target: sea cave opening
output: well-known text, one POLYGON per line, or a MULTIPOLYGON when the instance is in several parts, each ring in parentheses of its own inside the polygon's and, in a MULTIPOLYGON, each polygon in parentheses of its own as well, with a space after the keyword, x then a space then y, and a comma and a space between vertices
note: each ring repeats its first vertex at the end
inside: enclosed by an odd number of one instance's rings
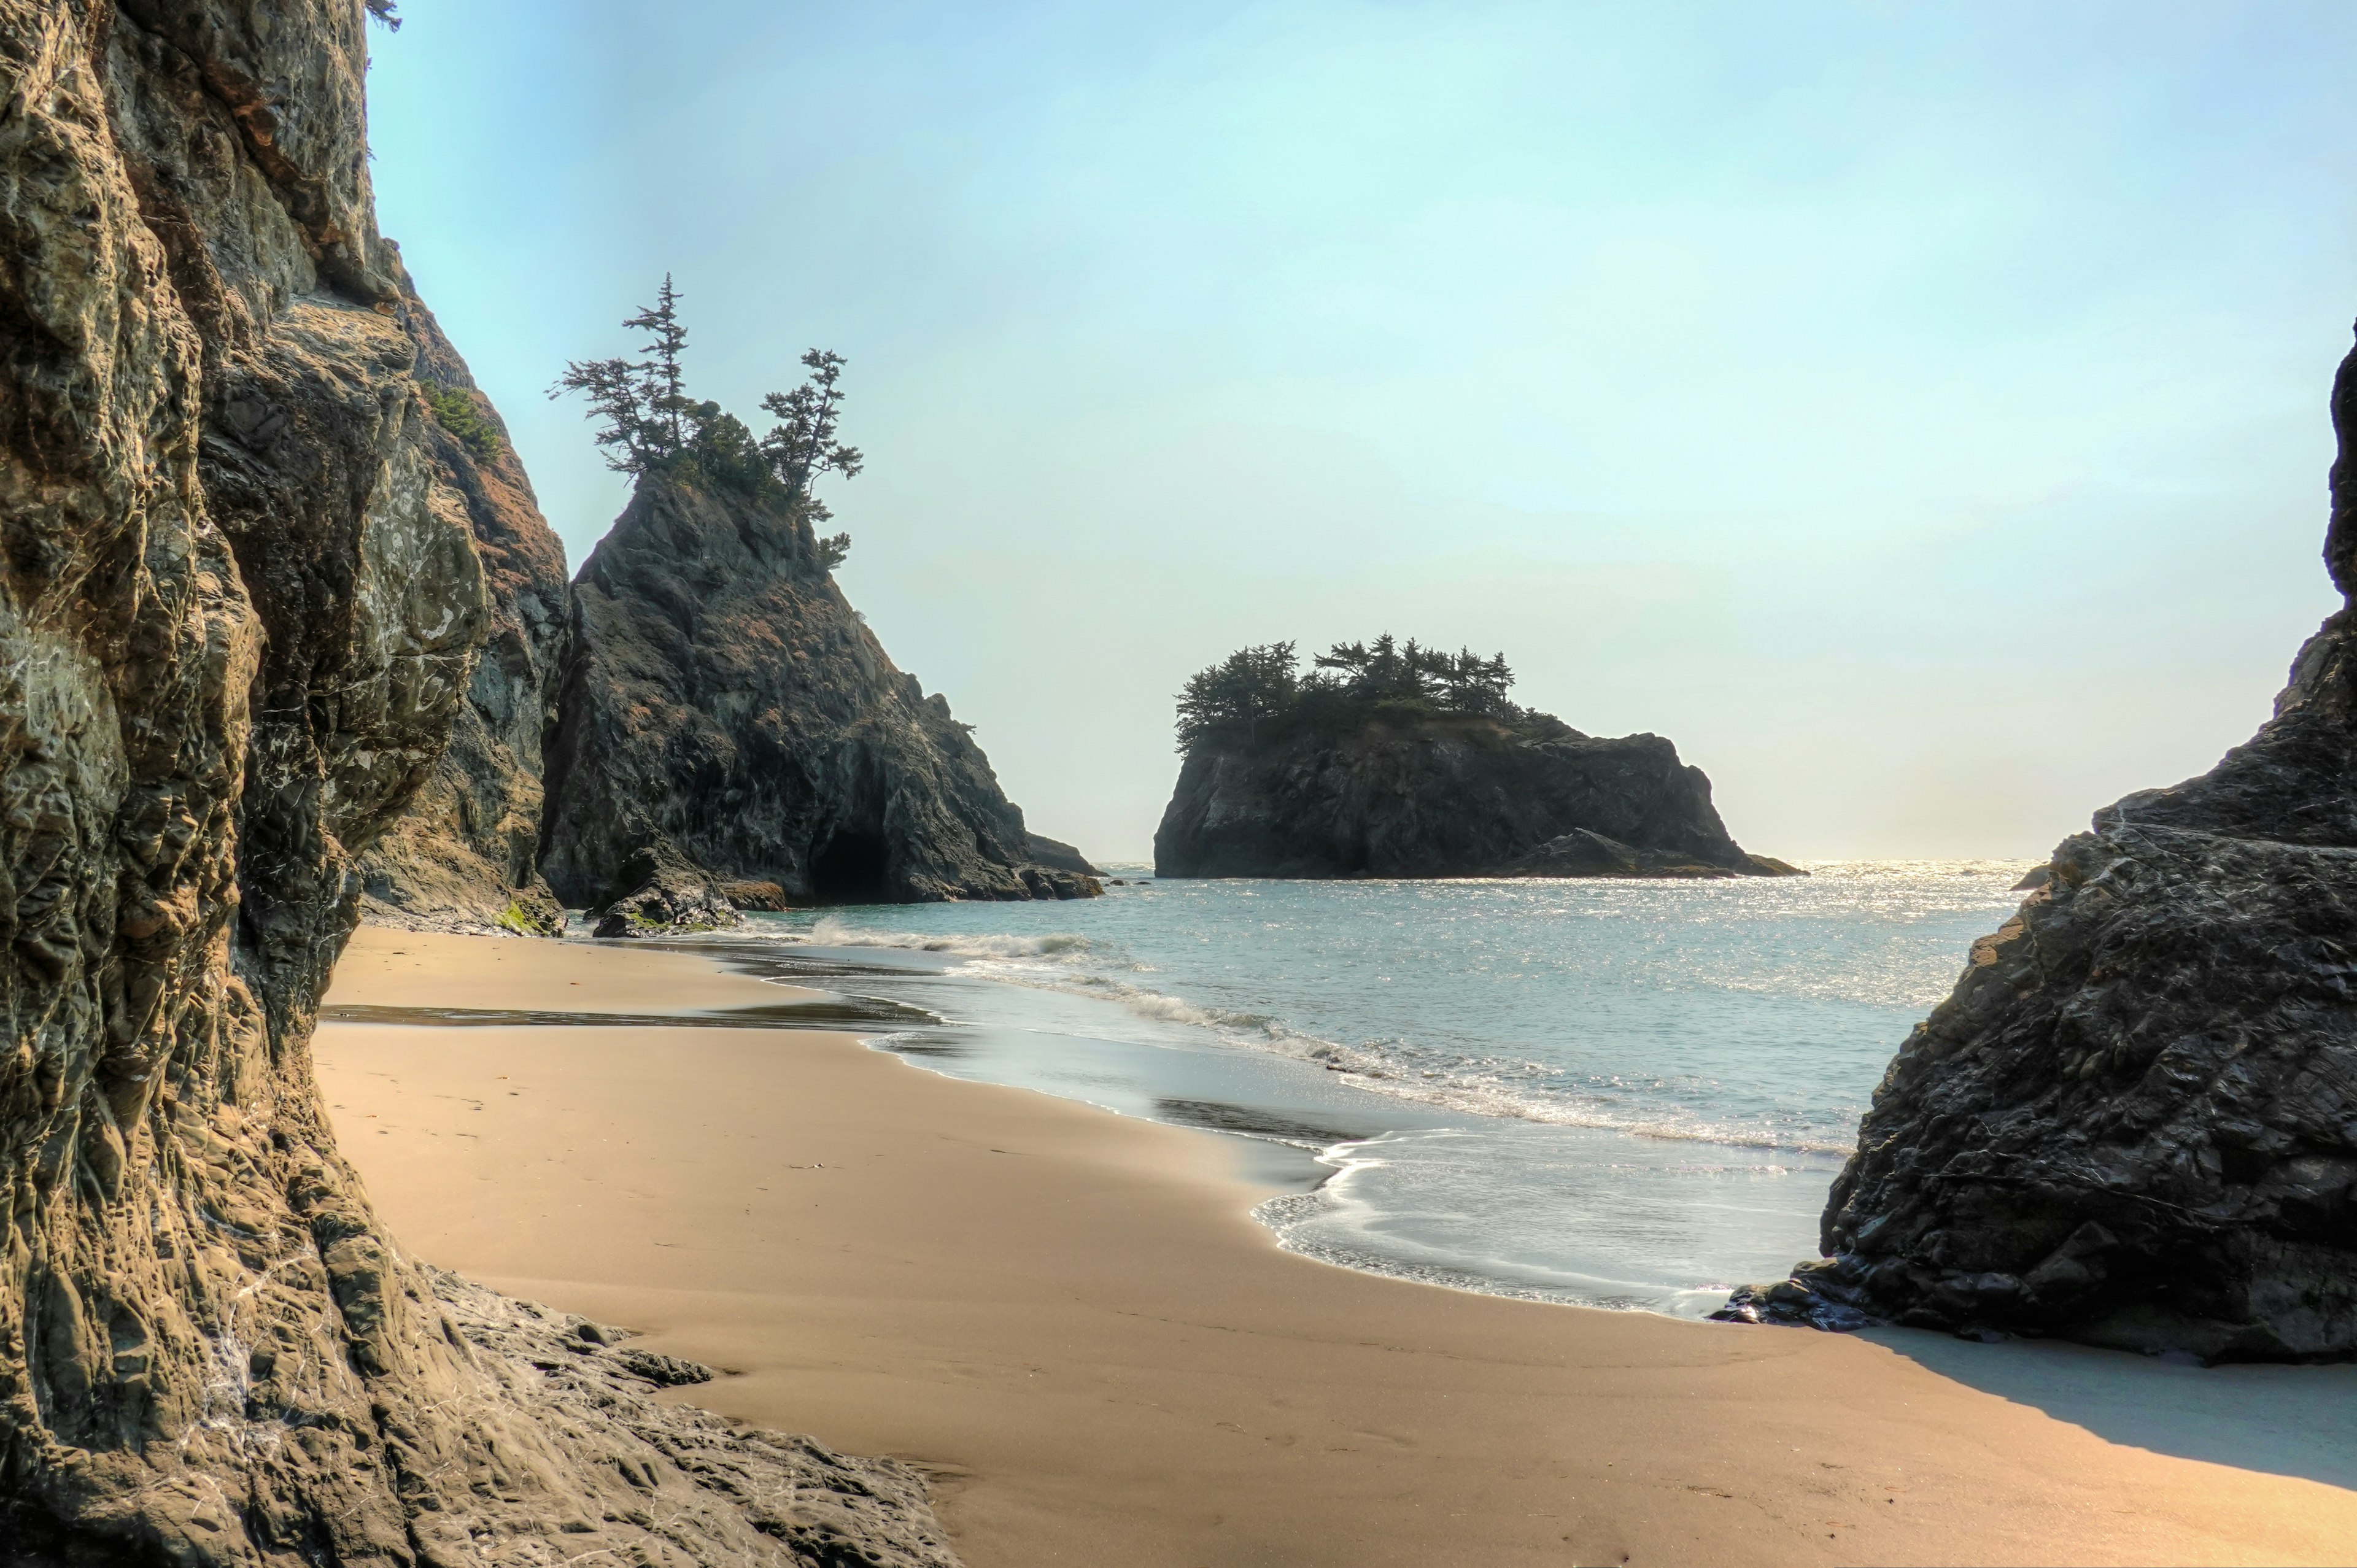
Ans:
POLYGON ((848 904, 883 902, 886 897, 889 853, 886 839, 880 832, 838 829, 828 837, 813 859, 811 872, 812 892, 820 902, 848 904))

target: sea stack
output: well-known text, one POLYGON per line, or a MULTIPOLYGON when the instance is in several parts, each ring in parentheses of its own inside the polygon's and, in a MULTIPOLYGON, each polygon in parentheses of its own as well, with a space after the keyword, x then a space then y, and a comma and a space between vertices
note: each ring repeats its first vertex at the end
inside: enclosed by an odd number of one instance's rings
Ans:
POLYGON ((1789 865, 1748 854, 1730 838, 1712 803, 1710 780, 1657 735, 1599 739, 1504 700, 1512 677, 1502 660, 1441 655, 1383 637, 1372 647, 1338 647, 1300 677, 1290 643, 1245 650, 1195 677, 1181 702, 1182 769, 1155 838, 1156 875, 1165 877, 1715 877, 1794 874, 1789 865))
POLYGON ((1956 991, 1909 1036, 1883 1079, 1823 1219, 1822 1261, 1801 1265, 1788 1282, 1741 1291, 1721 1316, 1844 1327, 1876 1320, 1979 1334, 2018 1332, 2208 1359, 2342 1359, 2357 1351, 2357 618, 2346 602, 2357 586, 2357 353, 2342 363, 2330 404, 2339 440, 2324 558, 2345 603, 2300 650, 2270 721, 2204 777, 2122 799, 2056 850, 2048 877, 1998 931, 1976 943, 1956 991))
POLYGON ((609 932, 727 922, 736 908, 792 904, 1076 897, 1102 891, 1087 865, 1071 847, 1029 835, 965 725, 893 663, 834 582, 805 510, 773 486, 730 485, 684 466, 643 473, 630 505, 577 575, 555 734, 549 753, 544 875, 567 904, 606 909, 609 932))
POLYGON ((321 991, 359 914, 360 861, 438 768, 495 619, 466 497, 443 457, 436 389, 372 209, 364 107, 369 23, 361 0, 144 0, 137 4, 0 5, 0 976, 12 1031, 0 1078, 6 1246, 0 1249, 0 1556, 22 1563, 526 1563, 567 1555, 698 1564, 952 1562, 907 1466, 858 1462, 648 1399, 595 1325, 522 1306, 424 1268, 395 1244, 342 1157, 313 1079, 309 1044, 321 991))

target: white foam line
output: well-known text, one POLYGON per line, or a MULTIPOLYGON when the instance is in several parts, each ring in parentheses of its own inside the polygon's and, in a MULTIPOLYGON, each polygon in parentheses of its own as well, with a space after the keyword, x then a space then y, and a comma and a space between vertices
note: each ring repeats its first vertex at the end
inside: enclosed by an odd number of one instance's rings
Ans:
MULTIPOLYGON (((1085 955, 1105 957, 1103 945, 1081 934, 933 936, 860 929, 830 915, 821 917, 805 934, 771 939, 791 945, 931 951, 969 959, 968 972, 998 983, 1116 1003, 1141 1018, 1204 1029, 1228 1044, 1318 1062, 1356 1087, 1440 1109, 1542 1124, 1587 1128, 1665 1141, 1810 1154, 1847 1154, 1853 1142, 1688 1124, 1570 1101, 1569 1094, 1514 1090, 1494 1081, 1441 1077, 1450 1067, 1429 1068, 1298 1032, 1265 1015, 1209 1007, 1105 975, 1065 967, 1085 955), (1025 960, 1047 961, 1021 967, 1025 960)), ((1511 1064, 1532 1072, 1547 1071, 1541 1063, 1511 1064)))

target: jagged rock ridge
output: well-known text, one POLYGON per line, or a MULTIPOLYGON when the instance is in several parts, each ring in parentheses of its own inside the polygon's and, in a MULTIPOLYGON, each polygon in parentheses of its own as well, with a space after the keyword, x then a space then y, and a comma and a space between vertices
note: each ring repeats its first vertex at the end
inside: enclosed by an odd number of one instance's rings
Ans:
POLYGON ((15 1563, 554 1563, 597 1554, 637 1563, 949 1562, 905 1473, 646 1415, 615 1383, 575 1396, 497 1297, 447 1291, 387 1235, 339 1154, 311 1077, 307 1045, 320 992, 358 914, 359 861, 437 766, 494 618, 465 496, 437 453, 392 257, 375 233, 364 141, 365 26, 361 0, 0 1, 0 989, 11 1040, 0 1069, 0 1550, 15 1563))
POLYGON ((541 512, 502 421, 405 276, 395 268, 403 291, 397 318, 419 351, 417 372, 444 400, 455 395, 483 434, 471 440, 431 419, 425 430, 442 479, 461 499, 489 593, 491 634, 453 719, 448 747, 404 813, 361 857, 364 917, 373 923, 459 930, 553 933, 562 929, 563 911, 538 871, 540 825, 544 808, 542 754, 544 734, 552 725, 567 614, 568 585, 563 545, 541 512))
POLYGON ((821 560, 807 516, 780 495, 705 481, 683 466, 642 475, 629 506, 578 574, 554 738, 549 746, 544 875, 567 904, 608 908, 607 931, 623 935, 634 922, 707 925, 729 918, 731 905, 1083 897, 1100 890, 1073 850, 1029 835, 979 748, 942 699, 895 668, 821 560))
POLYGON ((1875 1319, 1967 1332, 2020 1332, 2210 1359, 2342 1359, 2357 1352, 2357 352, 2342 363, 2330 403, 2341 451, 2333 468, 2326 560, 2345 604, 2300 650, 2269 722, 2204 777, 2121 800, 2057 850, 2047 879, 1998 931, 1976 943, 1957 990, 1909 1036, 1885 1076, 1823 1219, 1823 1261, 1800 1266, 1789 1281, 1739 1292, 1723 1316, 1846 1327, 1875 1319))
POLYGON ((1464 714, 1372 720, 1339 736, 1308 732, 1260 746, 1216 735, 1190 746, 1155 840, 1157 875, 1171 877, 1717 876, 1789 874, 1791 866, 1745 853, 1725 831, 1703 771, 1682 764, 1671 741, 1647 734, 1607 740, 1590 737, 1544 714, 1506 719, 1464 714))

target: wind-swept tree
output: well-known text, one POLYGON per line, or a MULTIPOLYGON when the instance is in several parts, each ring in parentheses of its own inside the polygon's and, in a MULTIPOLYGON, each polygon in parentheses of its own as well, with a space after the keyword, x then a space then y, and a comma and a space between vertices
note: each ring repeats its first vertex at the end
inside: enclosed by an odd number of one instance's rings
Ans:
POLYGON ((1372 642, 1338 643, 1315 659, 1308 675, 1297 675, 1294 643, 1276 643, 1243 650, 1191 678, 1178 699, 1178 733, 1182 751, 1214 736, 1254 745, 1301 732, 1341 733, 1384 714, 1450 714, 1480 715, 1516 724, 1531 716, 1506 697, 1514 678, 1501 652, 1486 659, 1465 648, 1453 655, 1384 633, 1372 642))
POLYGON ((691 438, 688 419, 692 405, 684 394, 681 363, 688 335, 678 313, 679 294, 668 271, 660 287, 657 303, 623 322, 625 328, 649 331, 651 339, 640 346, 640 351, 652 357, 638 365, 649 391, 647 416, 664 432, 670 451, 683 450, 691 438))
POLYGON ((1461 648, 1442 676, 1447 703, 1457 711, 1510 716, 1517 710, 1506 696, 1515 679, 1501 651, 1486 660, 1461 648))
POLYGON ((1240 650, 1222 661, 1190 677, 1178 699, 1178 737, 1181 750, 1192 749, 1201 739, 1226 732, 1244 740, 1254 739, 1261 724, 1282 716, 1294 698, 1297 688, 1295 643, 1280 642, 1240 650))
POLYGON ((583 393, 589 403, 589 416, 598 424, 593 438, 605 451, 608 467, 635 475, 643 474, 682 450, 679 406, 662 401, 679 397, 678 353, 686 339, 677 325, 677 294, 667 273, 658 304, 624 321, 625 328, 640 328, 651 323, 668 323, 653 346, 668 347, 668 367, 651 360, 630 360, 619 357, 570 363, 548 393, 552 400, 571 392, 583 393))
POLYGON ((1375 700, 1425 700, 1445 711, 1504 714, 1513 708, 1504 698, 1514 679, 1501 652, 1486 660, 1463 648, 1455 656, 1420 645, 1412 639, 1402 644, 1386 632, 1372 644, 1337 644, 1314 660, 1318 671, 1338 671, 1332 678, 1347 690, 1375 700))
POLYGON ((825 521, 832 512, 810 492, 813 480, 823 472, 839 472, 845 479, 857 476, 864 459, 858 449, 835 440, 842 393, 838 381, 845 359, 833 352, 812 348, 801 359, 812 374, 803 383, 787 393, 771 392, 763 398, 762 407, 779 420, 761 444, 775 477, 786 489, 791 499, 805 504, 813 521, 825 521))
MULTIPOLYGON (((649 334, 637 360, 620 358, 571 362, 550 392, 552 398, 576 392, 585 394, 610 468, 637 475, 681 462, 691 464, 701 478, 751 493, 775 484, 813 525, 831 517, 831 510, 811 492, 814 480, 825 472, 856 477, 864 463, 859 450, 837 439, 844 356, 814 348, 801 357, 811 376, 793 391, 765 395, 761 405, 779 421, 758 440, 744 424, 713 402, 694 400, 685 390, 682 361, 689 337, 680 313, 681 295, 667 273, 655 303, 623 322, 626 328, 649 334)), ((847 556, 850 535, 815 538, 815 560, 830 570, 847 556)))

